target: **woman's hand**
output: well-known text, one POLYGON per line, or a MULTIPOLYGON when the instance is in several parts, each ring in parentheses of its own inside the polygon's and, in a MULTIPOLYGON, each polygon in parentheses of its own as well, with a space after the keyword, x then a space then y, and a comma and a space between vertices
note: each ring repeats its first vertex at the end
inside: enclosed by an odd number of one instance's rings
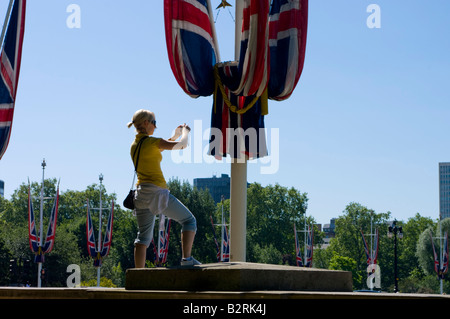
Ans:
POLYGON ((183 149, 187 147, 188 145, 188 135, 191 129, 188 125, 184 123, 183 125, 179 125, 175 131, 175 133, 173 137, 168 140, 161 139, 159 145, 160 150, 164 150, 183 149), (180 135, 181 137, 180 141, 175 141, 180 135))

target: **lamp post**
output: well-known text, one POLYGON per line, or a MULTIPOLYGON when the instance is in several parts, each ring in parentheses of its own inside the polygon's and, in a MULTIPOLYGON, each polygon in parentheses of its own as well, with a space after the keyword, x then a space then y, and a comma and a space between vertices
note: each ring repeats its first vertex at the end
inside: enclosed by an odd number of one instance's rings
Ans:
POLYGON ((394 292, 397 293, 398 291, 398 282, 397 251, 397 234, 399 239, 402 239, 403 237, 402 227, 396 225, 397 221, 395 219, 392 224, 389 226, 388 233, 388 238, 392 238, 394 235, 394 292))

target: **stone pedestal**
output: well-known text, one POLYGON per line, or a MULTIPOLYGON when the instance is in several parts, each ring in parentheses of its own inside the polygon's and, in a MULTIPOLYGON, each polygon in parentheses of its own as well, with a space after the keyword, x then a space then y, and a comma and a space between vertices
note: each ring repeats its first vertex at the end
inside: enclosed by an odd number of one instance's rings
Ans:
POLYGON ((230 262, 228 263, 220 263, 204 264, 187 268, 183 267, 161 268, 127 269, 125 290, 172 290, 195 291, 255 291, 259 290, 286 291, 313 291, 352 292, 352 277, 351 272, 298 267, 240 262, 230 262))

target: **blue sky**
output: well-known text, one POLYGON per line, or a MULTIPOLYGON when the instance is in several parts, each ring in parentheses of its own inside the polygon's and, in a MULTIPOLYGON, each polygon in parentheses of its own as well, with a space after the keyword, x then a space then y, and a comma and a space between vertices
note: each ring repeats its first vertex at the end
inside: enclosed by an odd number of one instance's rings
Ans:
MULTIPOLYGON (((248 163, 248 181, 265 185, 278 183, 308 193, 309 201, 308 214, 322 224, 341 215, 347 204, 357 202, 380 213, 390 211, 398 220, 407 220, 418 212, 424 216, 438 218, 438 162, 450 161, 450 93, 448 89, 450 68, 449 56, 450 46, 448 19, 450 2, 443 0, 417 1, 393 0, 310 0, 307 50, 303 74, 293 95, 284 102, 269 101, 269 114, 265 119, 269 143, 272 134, 278 131, 279 165, 275 174, 261 174, 261 169, 269 164, 260 162, 248 163), (370 14, 366 10, 370 4, 378 4, 381 10, 381 28, 368 28, 366 21, 370 14)), ((212 104, 212 97, 191 98, 184 94, 172 75, 167 57, 163 21, 163 1, 47 0, 28 2, 25 40, 12 135, 8 149, 0 162, 0 177, 5 183, 5 198, 28 179, 39 182, 42 176, 41 161, 46 160, 45 178, 61 178, 61 190, 81 190, 96 182, 101 172, 107 192, 116 192, 120 203, 131 186, 133 171, 128 148, 134 137, 134 130, 126 127, 136 109, 147 108, 156 113, 158 128, 155 135, 168 138, 178 124, 187 123, 202 133, 209 127, 212 104), (68 28, 66 22, 70 14, 66 10, 71 3, 81 8, 81 28, 68 28)), ((163 170, 167 180, 174 177, 191 182, 196 178, 230 173, 230 164, 225 162, 211 164, 204 159, 198 163, 176 163, 169 152, 164 152, 163 170)), ((232 60, 234 56, 234 24, 228 10, 221 10, 216 23, 222 61, 232 60)), ((0 12, 4 16, 7 1, 1 1, 0 12)), ((207 140, 202 140, 200 147, 206 147, 207 140)), ((219 4, 219 0, 211 0, 214 7, 219 4)), ((269 152, 276 148, 269 144, 269 152)))

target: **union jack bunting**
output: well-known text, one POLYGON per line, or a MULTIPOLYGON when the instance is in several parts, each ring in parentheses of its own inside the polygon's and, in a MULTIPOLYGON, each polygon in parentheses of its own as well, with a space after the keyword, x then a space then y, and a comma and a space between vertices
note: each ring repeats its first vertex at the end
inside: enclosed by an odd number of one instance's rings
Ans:
POLYGON ((218 60, 218 54, 214 37, 214 27, 209 0, 164 0, 164 6, 165 28, 166 42, 169 60, 172 71, 178 83, 185 93, 192 97, 207 96, 213 94, 214 84, 213 67, 218 60))
POLYGON ((307 240, 306 247, 305 266, 306 267, 312 267, 313 255, 313 244, 314 232, 312 227, 308 226, 307 240))
POLYGON ((228 155, 236 160, 247 156, 250 160, 268 155, 265 136, 264 116, 268 114, 268 99, 283 100, 288 98, 296 86, 302 72, 305 55, 308 9, 308 0, 243 0, 242 24, 238 62, 220 62, 210 4, 204 0, 165 0, 165 28, 167 49, 171 68, 177 81, 185 93, 193 97, 214 95, 213 109, 211 119, 211 131, 209 154, 219 159, 228 155))
POLYGON ((12 125, 20 70, 22 50, 22 45, 24 36, 25 22, 26 0, 16 0, 14 3, 0 57, 1 78, 0 85, 0 160, 3 156, 9 143, 12 125))
POLYGON ((50 253, 53 248, 55 241, 56 229, 57 219, 59 204, 59 186, 58 186, 56 195, 54 203, 51 214, 45 241, 43 245, 43 252, 46 253, 50 253))
POLYGON ((375 232, 374 247, 372 247, 372 252, 368 246, 367 242, 363 233, 361 229, 361 233, 363 241, 364 249, 366 256, 368 265, 377 263, 378 248, 379 240, 378 230, 377 228, 375 232))
POLYGON ((239 85, 232 92, 237 95, 248 96, 255 95, 259 97, 262 95, 267 85, 269 70, 268 42, 269 28, 269 14, 270 0, 242 0, 244 4, 241 38, 239 65, 239 85))
POLYGON ((156 264, 159 265, 166 263, 168 254, 169 243, 170 231, 171 220, 170 218, 166 218, 166 216, 161 214, 160 217, 159 223, 158 244, 158 248, 156 256, 156 264), (166 222, 167 219, 167 224, 166 222))
POLYGON ((443 257, 443 262, 441 274, 443 279, 443 275, 447 273, 448 272, 449 264, 449 255, 448 238, 448 234, 449 233, 445 232, 444 237, 443 257))
POLYGON ((308 17, 308 0, 273 0, 270 15, 270 33, 269 37, 270 57, 270 75, 268 87, 268 95, 270 99, 280 101, 289 98, 296 86, 302 73, 305 57, 308 17))
POLYGON ((30 249, 35 255, 35 263, 44 263, 44 254, 49 253, 52 251, 55 241, 57 218, 59 203, 59 184, 58 186, 56 195, 50 218, 45 240, 41 247, 40 238, 43 234, 37 235, 35 216, 32 203, 31 188, 29 184, 28 193, 28 219, 29 241, 30 249))
MULTIPOLYGON (((114 213, 114 201, 112 202, 110 214, 109 213, 104 239, 102 243, 96 243, 93 224, 89 206, 89 202, 87 199, 87 210, 86 225, 87 247, 90 258, 91 256, 94 260, 93 264, 95 268, 96 267, 101 267, 103 258, 107 256, 110 250, 112 242, 113 225, 114 213), (101 245, 101 247, 97 246, 101 245)), ((101 229, 100 231, 99 238, 101 238, 101 229)))
POLYGON ((303 264, 302 255, 299 243, 298 236, 298 232, 297 234, 295 223, 294 224, 294 229, 295 239, 296 257, 296 262, 297 266, 302 267, 303 267, 303 264))
POLYGON ((449 264, 448 256, 449 252, 448 243, 448 236, 447 232, 445 232, 444 237, 443 249, 442 260, 442 266, 440 263, 440 259, 437 254, 435 248, 433 238, 431 233, 431 242, 433 251, 434 263, 434 269, 439 279, 444 279, 444 275, 448 272, 449 264))
POLYGON ((312 227, 308 226, 308 230, 305 229, 306 235, 306 241, 305 246, 306 244, 304 255, 305 253, 304 259, 302 258, 302 254, 295 223, 294 224, 295 243, 296 253, 296 262, 297 266, 302 267, 312 267, 313 257, 313 244, 314 232, 312 227))
POLYGON ((28 216, 29 242, 30 248, 33 253, 38 253, 39 249, 39 238, 37 234, 36 228, 35 217, 32 204, 31 190, 29 185, 28 192, 28 216))
POLYGON ((161 253, 160 254, 160 258, 161 264, 163 264, 167 262, 168 253, 169 243, 170 232, 171 224, 171 219, 168 219, 167 224, 164 235, 164 242, 161 253))
POLYGON ((434 269, 440 279, 440 263, 439 258, 436 252, 432 235, 432 233, 430 233, 432 247, 433 253, 434 265, 434 269))
POLYGON ((220 262, 220 247, 218 243, 215 231, 214 224, 212 217, 211 215, 210 218, 212 226, 214 239, 214 240, 216 247, 217 252, 216 257, 218 262, 220 262))
POLYGON ((97 258, 97 249, 95 239, 94 229, 91 215, 89 205, 89 201, 87 201, 87 216, 86 229, 87 243, 87 247, 89 255, 93 258, 97 258))
POLYGON ((101 257, 103 257, 103 258, 107 256, 110 250, 112 242, 113 225, 114 213, 114 201, 112 201, 112 203, 111 210, 109 215, 104 239, 101 252, 101 257))
POLYGON ((250 159, 262 158, 268 154, 266 145, 265 132, 264 115, 267 114, 267 103, 263 103, 265 99, 257 96, 238 96, 232 93, 232 90, 238 86, 240 81, 239 72, 237 63, 226 63, 216 65, 217 83, 216 92, 214 96, 214 104, 211 119, 211 134, 209 146, 209 154, 214 156, 219 160, 228 155, 235 159, 240 159, 245 155, 250 159))
POLYGON ((227 228, 225 225, 222 225, 223 229, 222 248, 221 262, 229 262, 230 255, 230 251, 229 238, 227 228))

